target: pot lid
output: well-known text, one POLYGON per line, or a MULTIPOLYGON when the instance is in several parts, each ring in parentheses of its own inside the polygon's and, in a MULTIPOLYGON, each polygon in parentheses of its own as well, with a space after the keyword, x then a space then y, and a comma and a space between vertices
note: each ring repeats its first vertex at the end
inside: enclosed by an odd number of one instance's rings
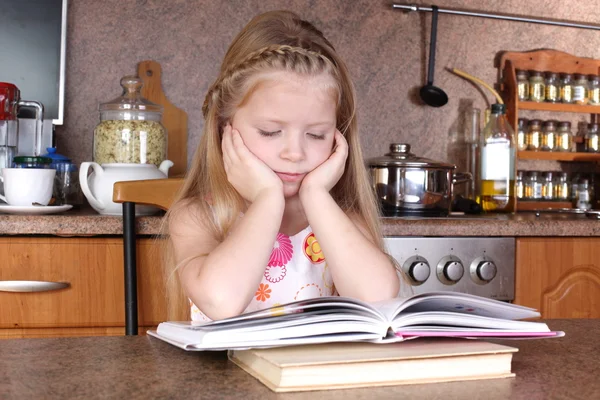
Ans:
POLYGON ((416 155, 410 152, 411 146, 405 143, 392 143, 390 146, 390 152, 382 156, 370 159, 367 164, 371 167, 385 167, 389 166, 412 167, 422 167, 437 168, 454 169, 457 167, 453 164, 440 162, 425 158, 416 156, 416 155))

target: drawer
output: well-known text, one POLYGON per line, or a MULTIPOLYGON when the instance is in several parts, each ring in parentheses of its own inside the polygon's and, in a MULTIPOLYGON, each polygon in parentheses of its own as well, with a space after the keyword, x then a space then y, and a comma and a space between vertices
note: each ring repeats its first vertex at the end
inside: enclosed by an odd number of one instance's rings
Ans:
MULTIPOLYGON (((65 289, 24 293, 20 292, 0 292, 0 328, 99 327, 124 326, 124 297, 123 246, 121 238, 31 238, 27 237, 7 238, 0 238, 0 281, 28 281, 65 282, 69 284, 65 289)), ((162 276, 156 241, 149 239, 138 240, 138 289, 140 325, 155 325, 166 317, 166 309, 162 286, 162 276)))

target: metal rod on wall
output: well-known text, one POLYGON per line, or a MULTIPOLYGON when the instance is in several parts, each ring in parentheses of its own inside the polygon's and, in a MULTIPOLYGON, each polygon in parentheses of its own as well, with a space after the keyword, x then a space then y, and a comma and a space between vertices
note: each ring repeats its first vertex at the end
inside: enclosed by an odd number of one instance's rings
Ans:
MULTIPOLYGON (((487 13, 468 11, 446 9, 438 8, 439 13, 456 15, 476 17, 511 21, 531 23, 584 29, 600 30, 600 25, 592 25, 565 21, 515 16, 513 15, 487 13)), ((432 8, 418 5, 410 5, 394 4, 391 6, 395 9, 400 9, 408 11, 427 12, 432 12, 432 8)))

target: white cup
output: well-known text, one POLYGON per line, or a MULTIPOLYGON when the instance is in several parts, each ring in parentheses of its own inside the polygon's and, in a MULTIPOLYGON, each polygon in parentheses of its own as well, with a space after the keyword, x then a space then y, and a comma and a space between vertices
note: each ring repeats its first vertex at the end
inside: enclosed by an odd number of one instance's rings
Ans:
POLYGON ((0 178, 4 185, 4 196, 0 195, 0 199, 12 206, 32 206, 34 202, 43 205, 48 205, 53 193, 54 178, 56 173, 55 169, 16 168, 3 168, 0 178))

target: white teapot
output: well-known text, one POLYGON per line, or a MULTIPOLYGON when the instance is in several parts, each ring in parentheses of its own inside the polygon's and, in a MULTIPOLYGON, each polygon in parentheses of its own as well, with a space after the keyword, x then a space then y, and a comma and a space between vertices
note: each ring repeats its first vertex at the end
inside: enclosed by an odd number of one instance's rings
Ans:
MULTIPOLYGON (((80 167, 79 179, 81 188, 88 201, 94 210, 103 215, 109 215, 122 216, 122 204, 112 202, 113 194, 113 187, 115 182, 122 181, 159 179, 167 178, 169 168, 173 166, 173 162, 169 160, 164 160, 158 168, 153 164, 113 163, 102 164, 102 166, 94 162, 83 162, 80 167), (88 172, 91 166, 93 171, 88 177, 88 172)), ((159 211, 156 207, 136 205, 136 215, 150 215, 159 211)))

